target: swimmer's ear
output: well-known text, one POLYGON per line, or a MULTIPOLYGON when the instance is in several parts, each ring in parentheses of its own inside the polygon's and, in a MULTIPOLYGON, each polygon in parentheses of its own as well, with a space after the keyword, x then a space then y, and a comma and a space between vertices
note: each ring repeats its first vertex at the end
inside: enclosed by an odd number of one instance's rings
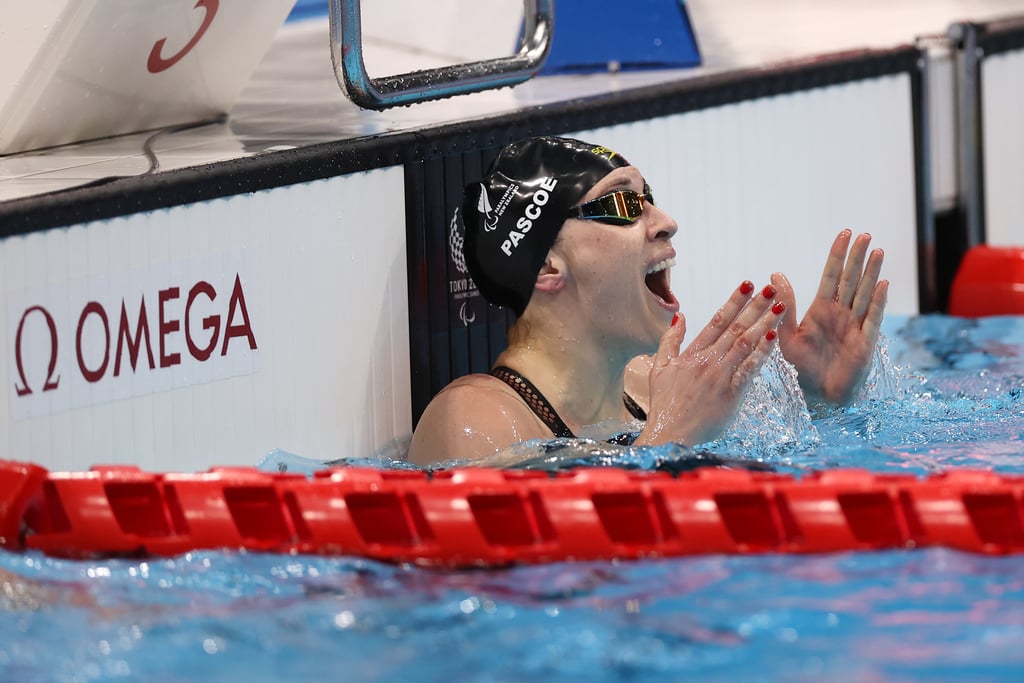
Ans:
POLYGON ((549 251, 546 260, 538 274, 535 285, 535 289, 545 292, 554 293, 559 291, 565 287, 565 263, 558 255, 553 252, 549 251))

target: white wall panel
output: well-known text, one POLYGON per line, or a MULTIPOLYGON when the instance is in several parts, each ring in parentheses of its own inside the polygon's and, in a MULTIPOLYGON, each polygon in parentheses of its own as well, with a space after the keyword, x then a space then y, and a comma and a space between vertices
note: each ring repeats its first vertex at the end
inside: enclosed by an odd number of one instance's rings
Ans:
POLYGON ((614 148, 640 168, 650 182, 659 205, 676 218, 681 228, 673 241, 679 254, 672 276, 673 288, 687 316, 691 339, 744 278, 763 286, 773 271, 784 271, 795 286, 801 316, 816 290, 824 260, 834 236, 844 227, 873 234, 873 244, 887 251, 883 276, 891 280, 888 311, 897 315, 918 313, 914 156, 910 79, 904 74, 871 80, 759 99, 645 121, 580 132, 579 137, 614 148))
POLYGON ((196 470, 219 464, 253 464, 271 449, 281 448, 309 457, 369 456, 411 430, 403 172, 390 168, 12 238, 0 242, 1 301, 7 332, 1 339, 0 445, 5 457, 32 460, 54 469, 82 469, 101 462, 134 463, 151 470, 196 470), (127 330, 138 332, 139 303, 145 301, 155 368, 149 369, 143 343, 134 371, 128 362, 128 344, 117 339, 122 299, 129 319, 127 330), (187 349, 185 323, 196 346, 205 348, 213 334, 202 321, 219 315, 221 340, 230 324, 252 335, 256 350, 241 332, 200 361, 187 349), (51 350, 43 314, 24 314, 33 306, 44 306, 58 327, 57 388, 43 392, 51 350), (169 353, 180 353, 180 364, 160 367, 159 293, 178 286, 178 295, 164 301, 167 321, 180 329, 163 335, 169 353), (106 313, 113 341, 106 341, 99 314, 80 316, 88 302, 97 302, 106 313), (106 372, 95 383, 85 380, 75 353, 80 345, 86 370, 98 371, 108 353, 106 372), (248 317, 229 305, 237 276, 248 317), (208 280, 216 296, 196 295, 186 317, 190 290, 208 280), (119 376, 113 370, 118 346, 123 351, 119 376), (26 383, 33 392, 19 397, 16 389, 26 383), (15 338, 22 319, 25 329, 20 346, 15 338), (24 383, 16 364, 20 354, 26 375, 24 383), (75 344, 79 326, 83 343, 75 344))
POLYGON ((991 55, 982 61, 982 107, 986 242, 997 246, 1024 246, 1024 86, 1024 50, 991 55))
POLYGON ((933 47, 928 59, 927 99, 931 172, 931 199, 936 210, 951 210, 958 201, 959 187, 956 146, 957 137, 956 120, 956 65, 953 55, 948 51, 933 47))

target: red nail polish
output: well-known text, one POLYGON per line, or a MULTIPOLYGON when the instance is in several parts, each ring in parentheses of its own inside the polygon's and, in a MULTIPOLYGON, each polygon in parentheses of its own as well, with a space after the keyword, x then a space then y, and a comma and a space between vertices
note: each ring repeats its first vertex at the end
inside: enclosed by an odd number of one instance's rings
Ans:
POLYGON ((679 314, 677 313, 673 316, 670 327, 674 327, 676 325, 679 319, 679 314))
POLYGON ((769 299, 773 298, 776 294, 776 289, 771 285, 766 285, 764 289, 762 290, 762 294, 765 298, 769 299))
POLYGON ((774 329, 770 329, 766 332, 765 337, 768 341, 772 341, 776 338, 777 334, 775 330, 774 329))
POLYGON ((778 315, 782 314, 785 310, 785 304, 782 302, 776 302, 771 309, 774 314, 778 315))
POLYGON ((747 280, 741 283, 739 290, 742 294, 747 295, 754 291, 754 285, 751 281, 747 280))

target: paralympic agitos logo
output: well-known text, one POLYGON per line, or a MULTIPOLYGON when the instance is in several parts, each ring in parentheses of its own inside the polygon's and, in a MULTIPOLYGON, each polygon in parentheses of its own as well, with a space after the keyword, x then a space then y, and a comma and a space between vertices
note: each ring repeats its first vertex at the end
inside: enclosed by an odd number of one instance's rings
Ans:
MULTIPOLYGON (((83 296, 76 303, 73 287, 47 301, 22 296, 23 305, 8 308, 11 358, 9 366, 15 398, 23 400, 56 395, 75 386, 100 386, 106 383, 130 382, 134 394, 150 393, 161 386, 168 388, 207 381, 225 375, 224 370, 202 368, 234 355, 256 352, 258 346, 250 308, 239 272, 232 277, 213 278, 111 297, 109 287, 105 296, 83 296), (146 376, 175 368, 184 365, 174 382, 146 382, 146 376)), ((102 399, 102 391, 92 402, 102 399)))

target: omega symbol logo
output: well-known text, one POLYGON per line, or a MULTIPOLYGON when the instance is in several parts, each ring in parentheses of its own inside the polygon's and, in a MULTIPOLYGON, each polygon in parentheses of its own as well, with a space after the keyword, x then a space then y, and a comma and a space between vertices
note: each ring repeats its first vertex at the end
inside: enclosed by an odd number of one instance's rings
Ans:
POLYGON ((15 341, 16 359, 16 365, 21 385, 15 385, 17 396, 24 396, 32 394, 33 392, 27 381, 22 353, 22 337, 26 318, 34 312, 38 312, 44 316, 48 327, 50 343, 50 351, 46 381, 42 387, 42 391, 48 391, 58 388, 60 377, 54 375, 56 367, 58 351, 58 342, 56 324, 50 313, 43 307, 37 305, 28 308, 22 316, 17 329, 15 341))

